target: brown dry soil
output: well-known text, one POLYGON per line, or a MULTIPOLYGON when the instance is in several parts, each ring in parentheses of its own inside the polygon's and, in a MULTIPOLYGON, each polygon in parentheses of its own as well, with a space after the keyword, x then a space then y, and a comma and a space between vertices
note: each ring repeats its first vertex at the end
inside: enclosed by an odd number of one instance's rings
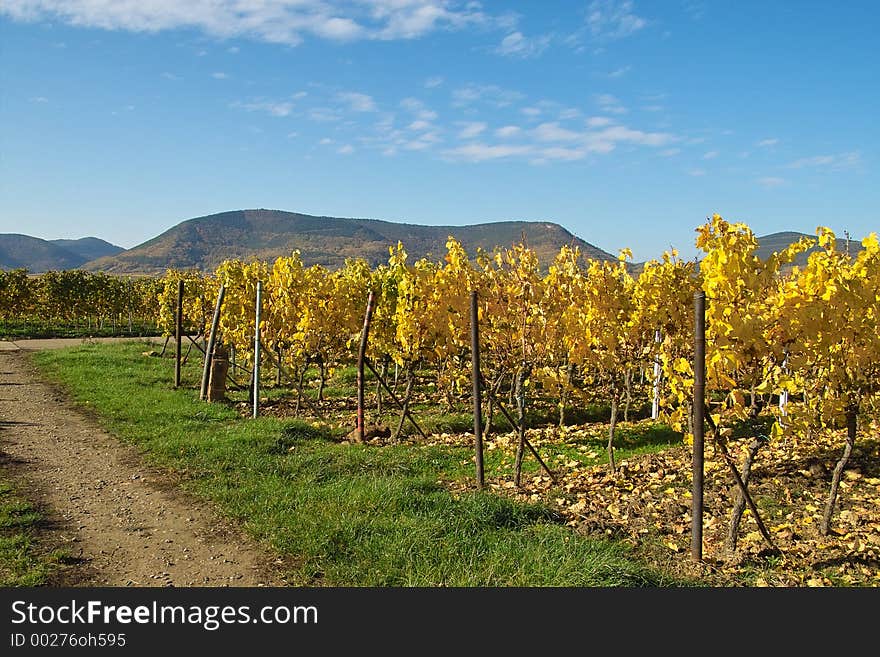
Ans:
POLYGON ((285 586, 281 562, 223 520, 204 503, 183 493, 168 474, 145 465, 136 449, 123 444, 74 407, 58 391, 42 381, 23 353, 34 348, 52 348, 72 344, 69 340, 5 342, 0 347, 0 467, 22 496, 38 507, 45 519, 39 527, 38 540, 42 550, 63 550, 70 558, 49 580, 49 586, 200 586, 285 586))
MULTIPOLYGON (((692 449, 685 444, 656 453, 638 455, 619 463, 618 471, 612 475, 607 465, 590 466, 567 458, 553 464, 555 483, 544 472, 524 477, 520 488, 516 488, 509 472, 487 478, 489 488, 523 501, 544 502, 557 510, 562 520, 581 533, 603 535, 627 542, 649 562, 685 577, 695 576, 713 587, 880 587, 880 443, 877 425, 866 426, 844 470, 828 535, 819 531, 833 471, 842 451, 843 436, 838 433, 801 441, 772 441, 759 452, 748 486, 770 540, 764 536, 749 509, 744 510, 734 549, 728 543, 730 519, 738 489, 727 462, 711 443, 706 445, 702 547, 698 564, 692 558, 692 449)), ((578 440, 578 435, 595 429, 575 429, 562 436, 554 428, 530 431, 530 442, 546 454, 561 440, 578 440)), ((489 440, 485 447, 513 454, 517 443, 512 433, 489 440)), ((735 464, 742 464, 746 445, 731 443, 728 448, 735 464)), ((441 436, 442 442, 463 444, 470 436, 441 436)))

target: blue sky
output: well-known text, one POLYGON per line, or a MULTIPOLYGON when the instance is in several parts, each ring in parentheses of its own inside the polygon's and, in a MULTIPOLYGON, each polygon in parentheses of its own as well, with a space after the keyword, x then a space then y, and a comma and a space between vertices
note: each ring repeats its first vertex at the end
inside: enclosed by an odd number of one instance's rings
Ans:
POLYGON ((749 224, 758 236, 785 229, 813 233, 819 224, 857 239, 879 229, 878 129, 880 4, 874 1, 716 2, 709 0, 585 0, 476 3, 438 0, 0 0, 0 231, 51 239, 97 236, 129 249, 186 219, 227 210, 259 208, 434 225, 453 225, 506 220, 553 221, 612 254, 628 246, 637 261, 658 257, 672 246, 686 259, 695 256, 694 229, 713 213, 749 224))

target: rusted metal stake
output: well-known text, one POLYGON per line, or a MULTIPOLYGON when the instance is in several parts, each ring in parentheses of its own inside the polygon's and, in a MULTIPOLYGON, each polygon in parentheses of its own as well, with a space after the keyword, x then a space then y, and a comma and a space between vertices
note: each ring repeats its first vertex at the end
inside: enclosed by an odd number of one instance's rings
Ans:
POLYGON ((260 345, 261 297, 261 282, 257 281, 256 288, 255 313, 254 361, 253 380, 253 402, 252 417, 257 418, 259 414, 260 374, 260 345))
POLYGON ((699 291, 694 294, 695 338, 694 360, 693 416, 692 498, 692 536, 691 553, 693 561, 702 561, 704 474, 704 441, 705 367, 705 292, 699 291))
POLYGON ((478 296, 476 291, 472 291, 470 301, 471 335, 472 367, 472 389, 473 403, 476 476, 477 489, 482 489, 485 483, 484 473, 481 402, 480 367, 480 357, 478 311, 478 296))
POLYGON ((359 442, 363 442, 364 438, 364 389, 365 385, 364 376, 364 365, 368 335, 371 318, 373 312, 374 296, 373 290, 369 291, 363 327, 360 340, 357 365, 357 421, 356 434, 359 442))
POLYGON ((182 335, 182 322, 184 286, 184 282, 182 278, 178 282, 175 330, 175 340, 176 344, 175 359, 175 369, 174 388, 180 387, 181 381, 182 335))

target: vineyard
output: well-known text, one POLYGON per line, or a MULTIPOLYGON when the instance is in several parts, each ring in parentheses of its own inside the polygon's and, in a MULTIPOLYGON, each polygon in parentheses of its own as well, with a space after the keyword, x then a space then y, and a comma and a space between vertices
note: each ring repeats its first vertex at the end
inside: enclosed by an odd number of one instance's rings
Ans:
POLYGON ((550 493, 569 524, 613 533, 628 518, 637 536, 660 528, 674 552, 686 551, 691 471, 688 456, 696 440, 707 445, 706 482, 715 487, 705 553, 730 558, 744 550, 769 558, 797 551, 798 541, 854 543, 867 569, 876 573, 880 530, 877 520, 848 510, 848 495, 876 499, 880 488, 877 463, 880 398, 880 243, 872 233, 854 255, 837 250, 835 236, 827 228, 763 260, 756 256, 757 240, 747 225, 714 216, 697 229, 696 245, 704 254, 699 262, 681 260, 673 250, 635 270, 626 249, 615 263, 591 260, 564 246, 550 263, 541 263, 525 243, 470 255, 451 237, 444 260, 410 262, 403 243, 390 249, 387 264, 373 268, 354 258, 337 270, 304 265, 296 251, 271 263, 228 260, 211 273, 169 270, 163 278, 125 281, 44 274, 40 286, 21 272, 5 272, 0 291, 5 324, 35 318, 132 326, 134 316, 154 324, 167 339, 162 356, 174 351, 179 366, 204 368, 200 396, 237 405, 243 415, 298 417, 333 428, 339 439, 378 446, 408 442, 477 445, 477 483, 481 486, 483 449, 492 490, 533 500, 550 493), (786 508, 768 508, 760 491, 788 485, 786 476, 815 470, 813 496, 790 496, 786 508), (633 456, 640 450, 667 454, 663 470, 646 472, 633 456), (802 456, 806 446, 821 446, 824 462, 802 456), (803 267, 793 266, 794 257, 818 243, 803 267), (632 490, 639 476, 647 482, 640 498, 632 490), (704 299, 704 318, 697 316, 695 299, 704 299))
POLYGON ((156 300, 161 281, 152 277, 125 278, 79 270, 50 271, 39 275, 32 275, 25 269, 0 270, 0 337, 9 339, 26 338, 115 336, 119 335, 138 336, 156 334, 156 300))

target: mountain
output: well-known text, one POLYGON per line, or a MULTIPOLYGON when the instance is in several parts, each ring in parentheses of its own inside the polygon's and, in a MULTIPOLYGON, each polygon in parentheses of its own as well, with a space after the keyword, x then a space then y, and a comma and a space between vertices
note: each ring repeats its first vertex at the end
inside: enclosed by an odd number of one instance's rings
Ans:
MULTIPOLYGON (((760 259, 767 259, 772 253, 780 251, 804 237, 808 237, 812 239, 815 245, 811 247, 806 251, 798 254, 792 264, 801 267, 805 266, 809 255, 815 251, 819 250, 818 241, 815 235, 791 231, 783 231, 762 236, 757 238, 759 246, 756 253, 760 259)), ((849 245, 846 238, 836 238, 836 247, 838 251, 846 252, 848 246, 850 253, 854 254, 863 248, 859 240, 849 240, 849 245)))
POLYGON ((73 240, 46 240, 22 234, 0 234, 0 269, 26 268, 30 273, 41 273, 51 270, 77 269, 96 257, 120 252, 124 249, 97 238, 89 237, 73 240))
POLYGON ((445 243, 450 234, 460 241, 469 254, 474 254, 478 246, 490 251, 497 246, 510 246, 523 240, 536 252, 541 263, 547 265, 562 245, 579 246, 585 256, 600 259, 617 259, 610 254, 580 239, 558 224, 532 221, 505 221, 462 226, 430 226, 364 219, 315 216, 277 210, 251 209, 226 212, 185 220, 154 238, 124 252, 99 258, 85 264, 84 269, 122 274, 143 273, 163 273, 167 268, 194 269, 213 271, 223 260, 236 258, 244 260, 259 259, 270 261, 298 249, 305 265, 320 264, 332 269, 342 266, 347 258, 363 258, 372 266, 387 262, 390 247, 401 241, 412 262, 424 256, 440 260, 446 253, 445 243))
POLYGON ((82 264, 101 257, 117 254, 125 250, 123 248, 110 243, 104 240, 94 237, 86 237, 78 239, 61 239, 49 240, 50 242, 63 248, 82 258, 82 264))
POLYGON ((0 268, 7 269, 25 268, 34 273, 39 273, 52 269, 73 269, 83 264, 86 260, 70 251, 49 241, 21 234, 0 234, 0 268))

